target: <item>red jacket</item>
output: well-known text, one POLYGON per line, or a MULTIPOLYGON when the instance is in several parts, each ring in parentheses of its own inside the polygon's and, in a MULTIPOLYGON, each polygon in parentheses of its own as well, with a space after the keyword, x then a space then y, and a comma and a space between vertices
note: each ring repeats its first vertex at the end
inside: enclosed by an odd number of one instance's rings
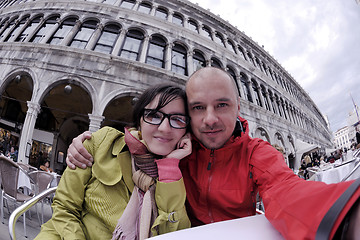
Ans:
MULTIPOLYGON (((188 205, 187 210, 193 226, 248 216, 255 215, 255 198, 258 190, 263 200, 266 216, 276 229, 287 239, 314 239, 318 227, 325 214, 337 199, 353 181, 327 185, 322 182, 311 182, 301 179, 288 168, 281 153, 280 153, 267 142, 260 139, 248 137, 248 124, 246 120, 240 118, 245 131, 239 136, 231 138, 221 149, 213 150, 207 149, 194 138, 193 145, 193 151, 191 156, 179 162, 186 188, 188 205)), ((336 224, 336 229, 349 208, 360 195, 358 190, 356 195, 351 200, 336 224)))

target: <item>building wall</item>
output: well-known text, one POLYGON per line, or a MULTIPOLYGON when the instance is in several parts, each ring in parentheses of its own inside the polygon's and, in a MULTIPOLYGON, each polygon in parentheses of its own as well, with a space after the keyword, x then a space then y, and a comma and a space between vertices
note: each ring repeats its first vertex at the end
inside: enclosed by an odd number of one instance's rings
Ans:
POLYGON ((334 140, 336 148, 339 149, 350 149, 351 147, 352 142, 350 136, 349 127, 347 126, 340 129, 335 132, 334 140))
MULTIPOLYGON (((131 121, 125 116, 118 117, 112 112, 125 111, 115 107, 116 98, 125 105, 149 86, 161 82, 171 82, 183 87, 188 77, 198 68, 205 66, 216 66, 228 71, 236 83, 241 99, 241 108, 240 115, 250 122, 250 136, 263 138, 273 144, 277 144, 283 147, 288 155, 296 153, 298 147, 294 144, 296 139, 326 147, 331 147, 331 136, 327 123, 317 107, 308 95, 285 69, 261 47, 242 32, 217 16, 202 8, 185 0, 175 1, 133 1, 129 0, 97 1, 39 1, 3 1, 0 5, 0 90, 5 93, 19 79, 27 80, 32 87, 25 88, 29 93, 28 99, 21 99, 15 92, 12 97, 8 92, 7 99, 14 98, 21 102, 24 117, 17 124, 21 130, 20 157, 24 162, 28 161, 23 150, 25 145, 32 142, 33 129, 38 116, 45 107, 44 102, 50 105, 51 94, 64 85, 70 85, 88 100, 74 100, 74 104, 53 105, 66 111, 66 117, 59 118, 61 114, 56 115, 56 107, 48 108, 58 121, 56 127, 47 130, 56 132, 54 142, 60 137, 65 144, 70 136, 61 131, 61 126, 68 123, 68 118, 75 118, 79 121, 86 122, 93 132, 109 120, 115 119, 124 123, 131 121), (91 106, 89 111, 84 105, 91 106)), ((56 158, 56 151, 66 152, 53 146, 54 152, 52 159, 56 158)))

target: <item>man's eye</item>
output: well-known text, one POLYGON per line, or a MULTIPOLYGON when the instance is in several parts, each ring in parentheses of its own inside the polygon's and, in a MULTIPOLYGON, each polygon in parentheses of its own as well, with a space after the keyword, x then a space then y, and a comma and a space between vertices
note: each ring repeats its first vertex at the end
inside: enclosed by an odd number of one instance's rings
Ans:
POLYGON ((196 110, 202 110, 205 108, 201 106, 195 106, 191 109, 196 110))
POLYGON ((218 106, 220 108, 228 106, 228 104, 226 103, 219 103, 218 106))

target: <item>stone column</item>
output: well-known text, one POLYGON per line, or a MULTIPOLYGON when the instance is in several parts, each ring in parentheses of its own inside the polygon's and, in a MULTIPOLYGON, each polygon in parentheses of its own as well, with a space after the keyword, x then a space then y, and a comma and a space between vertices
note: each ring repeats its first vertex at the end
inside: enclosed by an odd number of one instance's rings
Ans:
POLYGON ((240 97, 244 99, 244 100, 247 99, 246 94, 247 93, 245 93, 243 88, 244 88, 242 80, 242 78, 245 78, 240 72, 239 77, 239 81, 238 81, 240 85, 239 92, 240 90, 240 97))
POLYGON ((132 9, 133 10, 137 11, 140 3, 142 1, 137 0, 132 9))
POLYGON ((152 8, 151 9, 150 14, 151 16, 155 16, 156 8, 157 10, 158 6, 157 4, 153 4, 152 8))
POLYGON ((234 53, 234 54, 238 55, 237 49, 234 44, 234 49, 232 46, 229 42, 229 40, 227 36, 225 36, 224 39, 224 43, 227 49, 234 53))
POLYGON ((165 69, 171 71, 172 58, 172 54, 171 53, 173 45, 172 43, 168 43, 166 46, 165 53, 165 69))
POLYGON ((76 23, 72 29, 63 40, 61 44, 60 45, 64 46, 68 46, 79 30, 81 26, 82 22, 80 20, 76 20, 76 23))
POLYGON ((215 35, 215 32, 211 29, 210 28, 211 33, 211 37, 214 42, 216 37, 215 35))
POLYGON ((285 106, 288 118, 289 121, 292 122, 292 118, 290 110, 290 108, 287 102, 286 101, 285 106))
POLYGON ((122 1, 123 0, 116 0, 116 3, 115 1, 114 6, 120 6, 120 5, 122 1))
POLYGON ((188 17, 184 17, 183 22, 184 20, 183 25, 183 27, 187 29, 189 29, 188 24, 188 17))
POLYGON ((144 39, 142 46, 142 48, 140 52, 140 56, 139 61, 143 63, 145 63, 146 59, 146 57, 149 45, 150 37, 151 36, 145 36, 144 39))
POLYGON ((186 62, 188 71, 188 76, 190 76, 194 71, 193 56, 194 52, 192 51, 188 51, 187 54, 187 58, 186 62))
POLYGON ((121 31, 112 51, 111 54, 118 56, 120 51, 127 32, 127 30, 121 29, 121 31))
POLYGON ((23 31, 27 28, 30 23, 31 23, 32 19, 28 18, 23 26, 19 29, 18 30, 16 34, 10 38, 9 38, 8 42, 14 42, 23 31))
POLYGON ((257 90, 259 97, 259 101, 260 101, 263 108, 267 110, 266 107, 264 96, 263 97, 261 86, 257 86, 257 90))
MULTIPOLYGON (((5 30, 6 32, 6 30, 9 26, 11 21, 9 20, 11 19, 7 20, 3 27, 1 28, 0 29, 0 34, 2 34, 5 30)), ((3 38, 4 40, 8 34, 4 35, 1 39, 0 37, 0 42, 3 42, 3 38)))
POLYGON ((85 49, 89 50, 93 50, 101 35, 104 28, 104 27, 100 22, 97 26, 97 27, 90 38, 85 48, 85 49))
POLYGON ((54 23, 54 25, 45 36, 40 42, 40 43, 44 44, 48 42, 51 37, 52 37, 59 27, 60 23, 60 18, 57 18, 57 21, 55 25, 54 23))
POLYGON ((28 109, 22 129, 20 141, 19 146, 19 155, 18 159, 19 162, 23 162, 27 164, 29 162, 29 158, 25 156, 26 150, 30 147, 31 149, 32 142, 32 138, 36 120, 41 108, 39 103, 28 101, 27 102, 28 109), (29 145, 30 143, 30 146, 26 146, 29 145))
POLYGON ((173 16, 174 12, 171 10, 169 10, 168 16, 168 20, 167 18, 168 22, 171 22, 172 24, 173 16))
POLYGON ((91 114, 88 114, 90 122, 89 126, 89 130, 90 132, 94 132, 100 129, 101 124, 105 117, 103 116, 91 114))
POLYGON ((24 42, 29 42, 29 41, 39 30, 43 25, 45 22, 45 21, 44 17, 41 17, 37 27, 31 32, 28 35, 24 40, 24 42))
POLYGON ((254 96, 254 91, 252 85, 253 84, 251 80, 248 79, 247 82, 249 93, 251 95, 252 101, 255 105, 256 103, 257 105, 256 100, 254 96))
POLYGON ((270 103, 272 110, 275 114, 277 113, 276 102, 275 103, 275 98, 276 97, 272 96, 270 98, 269 96, 270 102, 270 103))

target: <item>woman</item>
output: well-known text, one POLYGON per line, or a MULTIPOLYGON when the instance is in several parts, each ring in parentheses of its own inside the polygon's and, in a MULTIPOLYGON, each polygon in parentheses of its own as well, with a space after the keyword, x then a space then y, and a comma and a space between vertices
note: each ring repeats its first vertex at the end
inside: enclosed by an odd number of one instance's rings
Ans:
POLYGON ((48 172, 53 172, 52 168, 50 168, 50 162, 48 161, 46 161, 43 166, 42 164, 40 167, 41 170, 48 172))
POLYGON ((187 216, 184 205, 185 199, 185 189, 180 171, 178 167, 179 160, 191 153, 191 145, 190 138, 186 131, 189 121, 185 105, 186 101, 185 92, 180 88, 168 85, 157 85, 146 90, 139 99, 134 108, 133 115, 135 128, 127 128, 124 133, 109 127, 105 127, 92 134, 91 140, 84 141, 84 145, 94 158, 93 168, 71 170, 67 168, 62 177, 54 198, 52 219, 43 225, 40 234, 35 239, 141 239, 168 232, 190 227, 190 222, 187 216))

